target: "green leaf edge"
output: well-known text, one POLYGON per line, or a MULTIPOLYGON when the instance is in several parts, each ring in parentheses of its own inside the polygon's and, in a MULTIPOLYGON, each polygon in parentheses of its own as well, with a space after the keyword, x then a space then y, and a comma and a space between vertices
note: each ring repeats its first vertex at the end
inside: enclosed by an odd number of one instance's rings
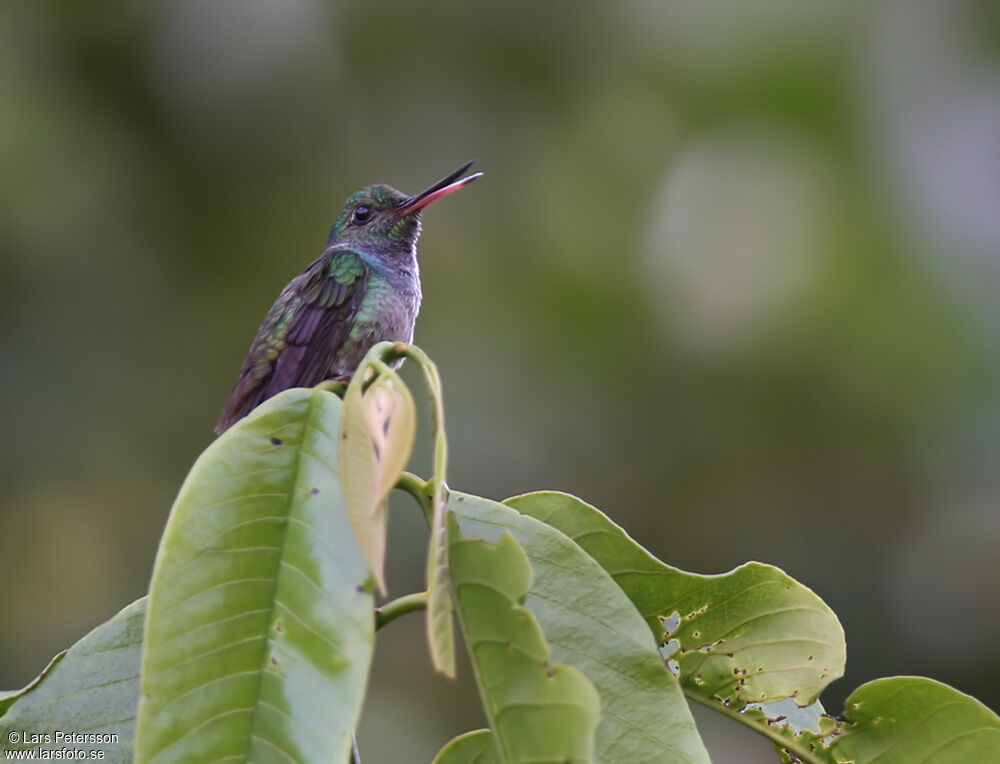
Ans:
POLYGON ((946 741, 935 740, 939 747, 932 751, 920 750, 921 764, 964 764, 974 762, 1000 761, 1000 717, 979 700, 946 684, 930 678, 915 676, 895 676, 876 679, 861 685, 846 699, 844 718, 829 745, 832 760, 837 762, 878 760, 887 764, 899 764, 907 759, 889 756, 892 749, 906 742, 897 736, 891 739, 888 746, 877 751, 872 759, 855 759, 858 749, 869 745, 876 739, 884 735, 883 731, 896 720, 892 718, 908 698, 899 697, 900 693, 919 693, 936 696, 936 706, 910 723, 909 730, 925 728, 937 714, 947 708, 957 706, 968 726, 946 741), (983 732, 993 743, 968 751, 969 736, 983 732), (895 703, 879 705, 880 696, 888 690, 899 700, 895 703), (948 747, 961 740, 966 749, 949 754, 948 747))
POLYGON ((20 698, 35 688, 52 672, 55 667, 68 653, 70 649, 66 649, 56 654, 38 676, 33 679, 26 685, 18 690, 0 691, 0 721, 8 709, 20 698))
MULTIPOLYGON (((835 614, 813 591, 774 566, 756 562, 746 563, 726 573, 711 575, 688 573, 658 560, 601 511, 571 494, 555 491, 539 491, 508 498, 503 503, 558 529, 570 537, 609 573, 638 609, 661 645, 671 638, 689 635, 679 646, 681 681, 687 695, 699 695, 714 701, 717 695, 707 692, 691 680, 698 678, 689 668, 697 662, 700 667, 709 657, 726 664, 728 683, 734 686, 734 695, 718 697, 718 702, 741 708, 749 703, 793 697, 799 705, 806 706, 814 702, 823 688, 843 674, 846 652, 843 629, 835 614), (738 693, 745 682, 760 677, 728 660, 733 655, 719 646, 715 635, 701 634, 696 621, 709 611, 684 607, 686 600, 696 599, 705 588, 753 575, 770 577, 766 583, 785 587, 810 604, 817 618, 834 636, 829 643, 828 665, 799 666, 817 675, 815 692, 799 692, 799 688, 789 685, 764 697, 738 693), (656 597, 661 601, 651 602, 648 584, 654 575, 665 580, 656 597), (677 614, 681 623, 667 636, 663 620, 677 614), (542 512, 541 507, 554 501, 562 503, 555 510, 542 512), (632 567, 625 569, 615 567, 620 558, 625 558, 632 567), (667 586, 674 590, 664 595, 667 586)), ((739 640, 759 628, 759 624, 738 634, 739 640)))
POLYGON ((430 764, 497 764, 496 744, 491 729, 481 729, 458 735, 443 746, 430 764))
POLYGON ((21 732, 45 733, 60 730, 67 732, 114 732, 120 736, 117 744, 79 744, 80 748, 87 751, 102 751, 104 760, 110 762, 131 762, 135 725, 135 714, 139 698, 139 675, 141 656, 141 625, 144 621, 146 596, 126 606, 75 642, 71 647, 57 654, 40 674, 23 689, 3 694, 5 703, 0 718, 0 749, 31 748, 31 745, 9 746, 8 732, 13 728, 21 732), (89 702, 82 706, 91 714, 97 705, 99 713, 108 710, 108 699, 104 692, 121 693, 131 687, 135 687, 127 699, 114 705, 132 708, 131 716, 108 719, 99 727, 81 730, 79 720, 69 717, 87 693, 102 693, 100 704, 89 702), (112 681, 86 687, 70 684, 66 689, 58 686, 67 672, 83 672, 86 662, 96 658, 106 662, 112 653, 120 653, 119 661, 113 664, 123 676, 118 676, 112 681), (32 714, 36 704, 48 714, 61 707, 66 716, 48 716, 45 720, 17 718, 21 712, 32 714), (71 706, 60 706, 69 697, 71 706), (140 624, 139 634, 134 634, 136 623, 140 624), (42 697, 51 692, 60 693, 52 697, 42 697))

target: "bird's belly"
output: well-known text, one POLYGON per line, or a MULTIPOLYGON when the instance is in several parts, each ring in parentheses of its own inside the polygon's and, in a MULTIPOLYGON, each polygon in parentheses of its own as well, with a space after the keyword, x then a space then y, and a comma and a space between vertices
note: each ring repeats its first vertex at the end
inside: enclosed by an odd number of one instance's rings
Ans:
POLYGON ((387 304, 386 295, 373 295, 369 294, 363 302, 356 319, 339 351, 335 356, 330 371, 330 376, 353 373, 370 348, 379 342, 388 341, 412 342, 418 302, 412 298, 391 300, 391 304, 387 304))

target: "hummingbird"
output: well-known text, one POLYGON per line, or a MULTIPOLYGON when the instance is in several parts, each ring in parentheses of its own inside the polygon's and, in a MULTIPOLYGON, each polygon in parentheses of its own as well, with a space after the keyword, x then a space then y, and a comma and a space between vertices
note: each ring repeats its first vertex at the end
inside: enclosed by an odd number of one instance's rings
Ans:
POLYGON ((386 185, 369 185, 350 196, 334 222, 325 251, 287 284, 267 313, 249 349, 233 391, 215 429, 219 435, 261 403, 287 388, 314 386, 326 379, 348 379, 371 347, 381 341, 411 342, 422 297, 416 246, 421 229, 421 212, 429 205, 472 183, 482 172, 462 177, 474 163, 474 159, 412 197, 386 185))

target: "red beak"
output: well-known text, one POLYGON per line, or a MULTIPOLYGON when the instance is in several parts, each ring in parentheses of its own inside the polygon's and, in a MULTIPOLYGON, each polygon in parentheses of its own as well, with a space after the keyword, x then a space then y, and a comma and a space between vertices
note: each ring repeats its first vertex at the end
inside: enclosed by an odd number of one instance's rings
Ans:
POLYGON ((446 177, 440 180, 421 192, 411 197, 400 205, 396 210, 396 215, 405 216, 418 212, 427 206, 464 187, 481 177, 483 173, 476 173, 463 178, 461 176, 474 164, 475 160, 471 160, 446 177))

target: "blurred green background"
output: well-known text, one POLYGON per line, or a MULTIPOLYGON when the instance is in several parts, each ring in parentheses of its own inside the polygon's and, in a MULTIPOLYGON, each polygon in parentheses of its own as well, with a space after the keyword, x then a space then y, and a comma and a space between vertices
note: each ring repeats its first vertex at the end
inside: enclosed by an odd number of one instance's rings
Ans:
MULTIPOLYGON (((566 489, 599 506, 662 559, 698 572, 721 572, 751 558, 777 564, 818 592, 840 615, 848 637, 848 673, 823 696, 831 710, 861 681, 898 672, 931 675, 1000 707, 1000 310, 1000 6, 989 0, 863 3, 760 0, 475 3, 293 0, 149 0, 131 3, 5 2, 0 7, 0 399, 2 407, 0 530, 0 688, 22 686, 56 653, 145 590, 169 505, 191 462, 207 444, 257 324, 283 284, 318 254, 344 197, 371 181, 415 191, 474 156, 486 178, 426 213, 420 250, 425 294, 416 340, 439 363, 446 395, 453 486, 494 498, 540 488, 566 489)), ((456 686, 431 676, 418 615, 382 634, 360 741, 366 762, 425 761, 450 735, 482 724, 467 668, 456 686)), ((392 509, 390 582, 396 595, 420 587, 424 536, 419 512, 402 498, 392 509)), ((727 722, 698 714, 716 761, 773 761, 767 745, 727 722)))

